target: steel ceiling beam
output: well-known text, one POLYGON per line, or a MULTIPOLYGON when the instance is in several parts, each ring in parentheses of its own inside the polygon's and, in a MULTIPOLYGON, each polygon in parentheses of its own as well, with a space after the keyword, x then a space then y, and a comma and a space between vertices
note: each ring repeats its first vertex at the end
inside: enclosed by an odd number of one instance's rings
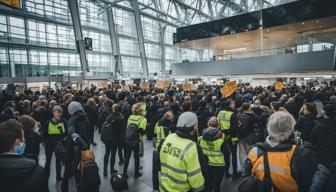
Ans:
POLYGON ((195 8, 186 4, 180 0, 169 0, 172 1, 176 2, 179 6, 186 8, 184 9, 188 9, 193 10, 193 11, 198 13, 198 14, 203 16, 211 20, 215 19, 214 18, 207 14, 202 11, 195 8))

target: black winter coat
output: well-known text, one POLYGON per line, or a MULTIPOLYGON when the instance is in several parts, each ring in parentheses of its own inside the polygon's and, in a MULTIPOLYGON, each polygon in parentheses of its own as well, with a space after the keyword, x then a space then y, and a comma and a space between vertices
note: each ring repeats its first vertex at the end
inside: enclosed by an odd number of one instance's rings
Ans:
POLYGON ((37 164, 35 160, 29 159, 21 155, 11 154, 2 154, 0 157, 0 191, 3 192, 48 192, 48 181, 46 177, 45 172, 43 168, 37 164))
POLYGON ((301 139, 304 141, 310 141, 310 137, 311 133, 312 130, 315 125, 314 119, 313 116, 301 116, 298 120, 294 128, 300 132, 301 132, 301 139))
POLYGON ((314 127, 311 133, 310 141, 313 146, 313 151, 317 159, 318 163, 320 163, 329 168, 332 163, 336 161, 336 120, 330 119, 324 119, 314 127))
POLYGON ((124 140, 125 136, 126 127, 125 126, 124 119, 121 114, 113 112, 106 118, 106 122, 112 122, 112 120, 116 120, 115 121, 113 129, 115 129, 114 132, 115 133, 112 138, 114 139, 111 142, 111 143, 116 144, 122 144, 124 140))
POLYGON ((97 107, 91 104, 86 104, 88 105, 84 105, 83 108, 85 112, 86 113, 89 120, 90 127, 93 128, 97 123, 98 116, 98 112, 97 107))
POLYGON ((34 132, 30 132, 25 134, 25 139, 26 147, 24 153, 25 156, 29 158, 31 158, 37 160, 40 150, 40 143, 42 142, 42 138, 38 133, 34 132))

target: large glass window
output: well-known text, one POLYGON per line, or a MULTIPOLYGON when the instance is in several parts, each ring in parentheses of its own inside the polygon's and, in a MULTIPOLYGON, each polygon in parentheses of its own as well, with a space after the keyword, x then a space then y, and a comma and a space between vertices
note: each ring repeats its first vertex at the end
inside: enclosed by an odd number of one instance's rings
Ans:
POLYGON ((9 73, 10 71, 8 59, 7 49, 5 48, 0 48, 0 77, 7 77, 11 76, 9 74, 11 73, 9 73))
POLYGON ((28 51, 24 50, 10 49, 9 53, 10 55, 10 60, 12 64, 15 68, 15 75, 20 77, 25 76, 31 76, 31 72, 29 71, 28 70, 27 52, 28 51))
POLYGON ((102 8, 100 8, 93 3, 86 0, 79 0, 79 6, 81 23, 82 25, 87 26, 103 29, 108 30, 107 19, 107 15, 106 11, 102 8))
POLYGON ((8 40, 8 33, 7 24, 7 20, 6 16, 2 15, 0 15, 0 41, 3 42, 7 42, 8 40))
POLYGON ((114 19, 116 27, 116 30, 118 34, 130 36, 135 37, 137 37, 137 33, 136 28, 134 14, 131 12, 116 8, 113 8, 114 19))
POLYGON ((67 48, 75 48, 75 41, 73 29, 67 26, 58 25, 57 28, 57 33, 58 47, 67 48))
POLYGON ((123 55, 127 55, 140 56, 140 53, 138 41, 131 39, 119 37, 120 51, 121 54, 123 55))
POLYGON ((159 42, 160 40, 160 33, 159 22, 156 21, 152 19, 145 17, 142 16, 141 19, 142 24, 143 32, 144 39, 150 41, 159 42))
POLYGON ((48 74, 48 63, 47 52, 45 51, 39 51, 31 50, 33 51, 29 51, 30 66, 32 73, 33 76, 47 76, 48 74))
POLYGON ((124 75, 127 76, 135 76, 140 77, 144 74, 143 71, 141 62, 140 58, 134 57, 130 57, 124 56, 123 55, 122 60, 124 75))
POLYGON ((9 17, 9 28, 11 41, 15 43, 25 43, 25 31, 24 20, 20 18, 14 17, 9 17))
POLYGON ((29 20, 28 23, 28 33, 29 43, 37 45, 46 45, 46 27, 44 22, 42 22, 34 20, 29 20))
POLYGON ((57 47, 57 29, 55 24, 47 24, 47 32, 48 30, 47 36, 47 40, 48 46, 53 47, 57 47))
POLYGON ((160 59, 161 59, 161 49, 160 45, 148 43, 145 43, 145 49, 147 58, 160 59))

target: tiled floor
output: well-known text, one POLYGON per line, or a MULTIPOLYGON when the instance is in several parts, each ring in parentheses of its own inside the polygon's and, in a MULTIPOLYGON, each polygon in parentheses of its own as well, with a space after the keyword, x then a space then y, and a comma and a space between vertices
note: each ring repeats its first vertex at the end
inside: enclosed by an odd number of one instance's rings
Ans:
MULTIPOLYGON (((152 181, 151 177, 152 173, 151 174, 152 168, 152 146, 151 141, 145 140, 145 150, 144 157, 140 159, 140 163, 143 168, 142 170, 143 176, 137 179, 134 179, 134 169, 133 156, 131 160, 128 173, 129 177, 128 181, 129 187, 129 192, 152 192, 152 181)), ((105 151, 104 144, 100 140, 100 135, 95 135, 95 141, 98 145, 95 147, 90 147, 94 152, 96 156, 96 161, 100 169, 99 171, 101 176, 101 183, 100 192, 109 192, 113 191, 110 184, 110 174, 107 178, 103 177, 103 159, 105 151)), ((51 172, 49 180, 49 188, 50 192, 61 192, 60 188, 61 182, 56 182, 55 169, 55 159, 53 155, 51 166, 51 172)), ((230 178, 230 180, 223 180, 221 188, 223 192, 232 192, 236 191, 237 182, 232 182, 230 178)), ((40 164, 44 167, 45 159, 44 150, 42 146, 40 157, 40 164)), ((70 181, 69 192, 75 192, 75 186, 73 178, 71 183, 70 181)), ((115 168, 122 172, 123 166, 119 166, 116 162, 115 168)), ((118 154, 116 158, 118 159, 118 154)), ((120 160, 115 160, 117 162, 120 160)))

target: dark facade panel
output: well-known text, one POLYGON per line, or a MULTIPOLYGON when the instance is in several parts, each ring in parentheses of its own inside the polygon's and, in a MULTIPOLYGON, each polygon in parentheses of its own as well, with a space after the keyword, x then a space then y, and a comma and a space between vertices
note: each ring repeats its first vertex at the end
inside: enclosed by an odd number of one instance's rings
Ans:
POLYGON ((177 28, 176 38, 174 38, 174 43, 177 43, 185 41, 195 40, 230 34, 256 30, 262 27, 267 28, 309 20, 326 17, 335 16, 336 14, 336 0, 300 0, 297 1, 268 8, 256 11, 234 16, 221 19, 204 23, 177 28), (261 17, 263 21, 260 23, 261 17))
POLYGON ((187 76, 202 76, 207 75, 212 76, 223 75, 221 76, 230 75, 241 75, 264 74, 292 73, 297 72, 305 72, 328 71, 332 71, 333 67, 334 50, 329 50, 325 51, 313 52, 294 54, 290 54, 267 56, 248 58, 228 60, 219 61, 199 62, 194 62, 180 63, 172 64, 172 75, 182 76, 186 75, 187 76))

